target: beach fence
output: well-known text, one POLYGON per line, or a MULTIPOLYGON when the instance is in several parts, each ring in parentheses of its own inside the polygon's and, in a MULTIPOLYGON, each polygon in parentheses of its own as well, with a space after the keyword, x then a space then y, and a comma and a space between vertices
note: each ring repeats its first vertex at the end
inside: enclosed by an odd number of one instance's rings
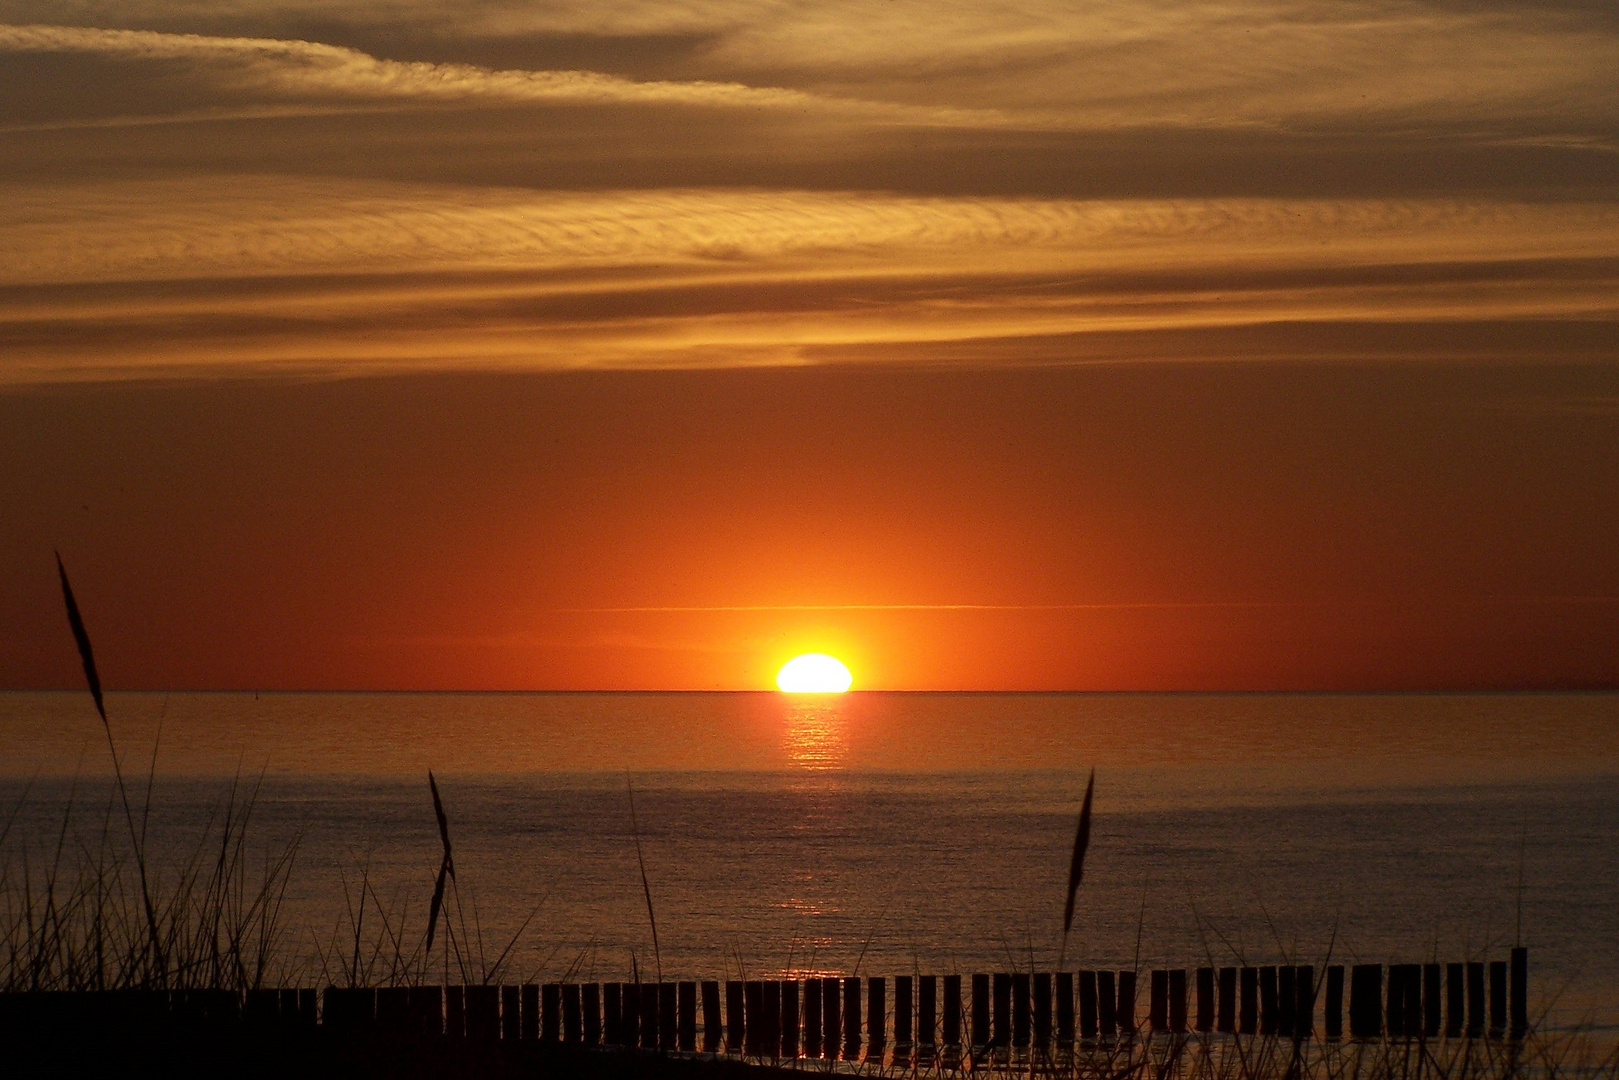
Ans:
POLYGON ((1442 1040, 1520 1040, 1529 1032, 1527 949, 1513 948, 1507 960, 1380 965, 1292 965, 996 973, 870 977, 843 975, 763 980, 580 983, 257 990, 141 990, 0 994, 0 1031, 7 1040, 48 1030, 109 1034, 163 1028, 179 1033, 230 1028, 262 1036, 399 1037, 468 1044, 513 1043, 731 1057, 754 1062, 950 1071, 1060 1064, 1119 1044, 1199 1035, 1291 1041, 1424 1042, 1442 1040))

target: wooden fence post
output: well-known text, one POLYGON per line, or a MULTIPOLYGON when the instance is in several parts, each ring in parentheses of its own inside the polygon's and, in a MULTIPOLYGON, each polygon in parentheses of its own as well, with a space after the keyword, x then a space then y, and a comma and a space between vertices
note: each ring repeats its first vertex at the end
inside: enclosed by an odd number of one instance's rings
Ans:
POLYGON ((1326 999, 1324 1020, 1326 1037, 1330 1040, 1340 1040, 1343 1032, 1342 1020, 1344 997, 1344 965, 1330 965, 1327 969, 1326 999))
POLYGON ((445 988, 445 1027, 447 1036, 456 1039, 464 1038, 466 1034, 464 996, 464 986, 452 985, 445 988))
POLYGON ((1507 964, 1503 961, 1491 961, 1489 965, 1490 985, 1490 1032, 1492 1037, 1499 1037, 1507 1028, 1507 964))
POLYGON ((521 987, 521 1017, 522 1023, 521 1040, 526 1041, 535 1041, 539 1040, 541 1019, 540 1012, 540 988, 537 984, 527 983, 521 987))
POLYGON ((1465 1024, 1465 966, 1461 963, 1448 963, 1446 967, 1446 1022, 1445 1033, 1447 1038, 1460 1038, 1465 1024))
POLYGON ((540 1038, 547 1043, 559 1043, 563 1036, 562 1026, 561 987, 559 983, 545 983, 541 989, 540 1038))
POLYGON ((377 1009, 376 1014, 378 1026, 397 1032, 404 1032, 409 1026, 409 988, 400 986, 379 988, 376 992, 377 996, 377 1009))
POLYGON ((1196 971, 1196 1031, 1207 1033, 1213 1030, 1215 1013, 1215 970, 1211 967, 1198 967, 1196 971))
POLYGON ((715 980, 702 981, 701 989, 704 1029, 703 1050, 708 1053, 717 1053, 723 1044, 723 1029, 720 1002, 719 983, 715 980))
POLYGON ((763 1054, 764 1032, 764 1012, 763 983, 758 980, 749 980, 744 983, 744 998, 745 1028, 744 1051, 749 1056, 758 1057, 763 1054))
POLYGON ((278 1011, 283 1026, 290 1029, 297 1026, 298 1012, 297 989, 281 989, 278 993, 278 1011))
POLYGON ((1011 978, 1008 973, 995 973, 992 977, 992 1006, 993 1010, 991 1040, 990 1045, 997 1049, 1010 1046, 1011 978))
POLYGON ((1168 971, 1164 969, 1153 969, 1150 974, 1149 1028, 1154 1034, 1168 1031, 1168 971))
POLYGON ((1350 1028, 1352 1037, 1359 1040, 1377 1039, 1382 1033, 1382 990, 1383 978, 1381 965, 1371 964, 1360 964, 1352 966, 1350 990, 1350 1028))
POLYGON ((914 1006, 913 999, 913 976, 903 975, 894 978, 894 1037, 896 1058, 903 1057, 908 1059, 912 1051, 914 1006))
POLYGON ((601 988, 598 983, 589 983, 584 985, 582 992, 583 1033, 585 1044, 590 1045, 599 1045, 602 1041, 601 988))
POLYGON ((942 1015, 942 1042, 958 1054, 962 1043, 962 1023, 963 1015, 962 980, 959 974, 944 976, 944 1003, 942 1015))
MULTIPOLYGON (((579 985, 574 983, 566 983, 561 988, 563 1042, 578 1043, 583 1041, 582 995, 579 985)), ((525 1009, 524 1021, 525 1029, 530 1023, 530 1016, 525 1009)), ((525 1006, 527 1003, 527 996, 525 987, 525 1006)))
POLYGON ((1177 1034, 1184 1034, 1187 1030, 1187 981, 1185 969, 1170 969, 1169 974, 1169 1014, 1170 1030, 1177 1034))
POLYGON ((1259 1031, 1260 1035, 1275 1036, 1277 1028, 1277 1012, 1278 984, 1276 967, 1272 965, 1264 965, 1259 968, 1259 992, 1260 1004, 1259 1031))
POLYGON ((1304 965, 1296 967, 1296 1006, 1294 1012, 1294 1038, 1299 1039, 1308 1039, 1314 1035, 1315 994, 1314 971, 1313 966, 1304 965))
POLYGON ((1388 968, 1385 1023, 1387 1033, 1390 1038, 1403 1038, 1408 1034, 1405 1027, 1405 998, 1406 966, 1390 964, 1388 968))
POLYGON ((1258 1030, 1259 1000, 1259 974, 1257 968, 1244 966, 1240 970, 1240 993, 1239 1030, 1241 1034, 1255 1034, 1258 1030))
POLYGON ((1218 999, 1216 1029, 1223 1033, 1232 1033, 1236 1032, 1237 968, 1233 966, 1226 966, 1219 969, 1218 978, 1218 999))
POLYGON ((919 977, 917 998, 918 1008, 917 1041, 923 1052, 932 1058, 937 1042, 937 976, 925 975, 919 977))
POLYGON ((603 1013, 604 1041, 609 1045, 624 1047, 636 1045, 638 1041, 638 1033, 632 1031, 633 1019, 637 1011, 629 997, 634 991, 633 985, 616 982, 603 984, 603 1013))
POLYGON ((467 1038, 485 1043, 496 1041, 500 1035, 499 1018, 499 996, 497 987, 486 985, 465 986, 466 1028, 467 1038))
POLYGON ((1120 1032, 1127 1038, 1133 1038, 1137 1030, 1136 1005, 1136 973, 1132 971, 1119 971, 1118 976, 1118 991, 1116 1017, 1120 1032))
POLYGON ((981 1056, 989 1047, 991 1039, 990 1008, 990 978, 988 974, 974 973, 971 980, 972 995, 971 1010, 971 1054, 975 1059, 981 1056))
POLYGON ((821 980, 815 976, 805 980, 803 990, 803 1053, 806 1058, 819 1058, 822 1054, 822 1030, 823 1008, 821 994, 821 980))
POLYGON ((793 978, 780 982, 781 1006, 781 1055, 788 1059, 795 1059, 799 1056, 800 1034, 800 1001, 799 982, 793 978))
POLYGON ((1441 967, 1438 963, 1430 963, 1423 966, 1423 1033, 1426 1038, 1435 1038, 1439 1036, 1442 1023, 1441 967))
POLYGON ((501 1007, 501 1036, 504 1041, 519 1041, 521 1035, 520 1018, 520 986, 513 985, 500 987, 501 1007))
POLYGON ((1294 1026, 1297 1001, 1297 986, 1296 969, 1291 965, 1284 965, 1277 968, 1277 989, 1276 1034, 1285 1038, 1292 1038, 1294 1034, 1294 1026))
POLYGON ((774 1060, 779 1058, 781 1053, 781 1035, 782 1031, 781 1012, 780 983, 774 980, 766 980, 760 982, 760 995, 762 1007, 759 1027, 759 1055, 774 1060))
POLYGON ((659 1006, 659 983, 642 983, 639 988, 640 1036, 640 1046, 645 1049, 658 1049, 661 1044, 659 1006))
POLYGON ((1054 996, 1055 1012, 1054 1019, 1056 1048, 1061 1051, 1072 1051, 1076 1034, 1076 987, 1073 972, 1057 972, 1055 976, 1054 996))
POLYGON ((694 1052, 697 1047, 697 984, 692 981, 682 981, 677 984, 677 1021, 678 1049, 684 1052, 694 1052))
POLYGON ((1012 1030, 1011 1046, 1026 1053, 1031 1041, 1031 981, 1029 973, 1013 973, 1011 980, 1012 1030))
POLYGON ((1510 985, 1511 993, 1509 1035, 1512 1039, 1521 1039, 1528 1031, 1528 1007, 1527 996, 1528 972, 1527 949, 1523 947, 1514 947, 1510 953, 1511 970, 1510 975, 1510 985))
POLYGON ((676 984, 667 982, 657 983, 658 993, 658 1028, 659 1032, 658 1049, 667 1052, 675 1050, 678 1044, 677 1009, 678 1000, 676 984))
POLYGON ((1466 966, 1467 984, 1467 1037, 1478 1038, 1483 1036, 1486 1022, 1485 965, 1481 962, 1468 962, 1466 966))
POLYGON ((1035 973, 1032 978, 1032 1046, 1042 1056, 1050 1054, 1052 1042, 1052 1017, 1053 998, 1052 975, 1048 973, 1035 973))
POLYGON ((444 1033, 443 988, 439 986, 417 986, 410 989, 409 1002, 412 1029, 419 1033, 433 1037, 442 1037, 444 1033))
POLYGON ((861 979, 857 976, 848 976, 843 981, 844 1000, 843 1005, 843 1056, 845 1060, 859 1061, 861 1044, 861 979))
POLYGON ((1423 1003, 1422 991, 1423 987, 1423 970, 1420 964, 1405 965, 1405 1030, 1408 1038, 1421 1038, 1424 1030, 1423 1003))
POLYGON ((838 1057, 842 1041, 841 992, 841 981, 835 977, 826 977, 821 980, 821 987, 823 1011, 823 1057, 830 1062, 838 1057))
POLYGON ((602 1022, 603 1026, 602 1041, 604 1045, 613 1046, 620 1045, 621 1009, 620 985, 616 982, 607 982, 602 985, 602 1022))
POLYGON ((729 980, 726 984, 726 1050, 733 1053, 743 1053, 745 1048, 745 1004, 745 983, 737 980, 729 980))
POLYGON ((872 977, 868 981, 867 1040, 868 1050, 866 1060, 881 1065, 886 1048, 886 981, 884 977, 872 977))

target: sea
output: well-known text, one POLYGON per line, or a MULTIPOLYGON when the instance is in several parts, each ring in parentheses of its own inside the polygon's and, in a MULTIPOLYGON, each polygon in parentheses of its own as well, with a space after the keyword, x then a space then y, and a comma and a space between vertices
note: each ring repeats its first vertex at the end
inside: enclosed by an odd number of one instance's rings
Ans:
POLYGON ((1281 963, 1415 962, 1502 959, 1516 943, 1530 949, 1532 1014, 1545 1030, 1619 1033, 1619 694, 1038 694, 874 693, 802 698, 772 693, 110 693, 105 729, 86 693, 0 693, 0 907, 13 933, 27 893, 106 876, 139 835, 155 892, 207 877, 226 850, 238 910, 271 897, 266 978, 304 984, 398 978, 401 955, 436 981, 779 977, 837 973, 880 975, 1281 963), (1093 825, 1070 931, 1063 933, 1064 902, 1081 801, 1094 774, 1093 825), (454 865, 432 954, 419 953, 444 853, 428 775, 440 794, 454 865))

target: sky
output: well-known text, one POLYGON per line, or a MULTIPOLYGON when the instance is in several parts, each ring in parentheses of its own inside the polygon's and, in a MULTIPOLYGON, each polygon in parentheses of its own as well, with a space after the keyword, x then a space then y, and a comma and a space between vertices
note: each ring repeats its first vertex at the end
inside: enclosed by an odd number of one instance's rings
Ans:
POLYGON ((788 656, 814 648, 844 657, 858 689, 1504 689, 1619 686, 1619 137, 1619 14, 1597 2, 993 2, 706 0, 613 3, 234 0, 0 0, 0 687, 77 685, 51 552, 67 562, 108 684, 120 688, 594 689, 765 688, 788 656))

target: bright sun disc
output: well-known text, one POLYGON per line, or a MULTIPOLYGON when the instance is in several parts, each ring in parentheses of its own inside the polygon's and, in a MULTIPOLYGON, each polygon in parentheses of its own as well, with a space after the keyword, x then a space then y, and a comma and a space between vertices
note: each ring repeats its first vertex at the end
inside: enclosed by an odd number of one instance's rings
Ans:
POLYGON ((835 657, 820 653, 807 653, 795 657, 782 666, 777 676, 777 685, 783 693, 844 693, 851 687, 852 677, 847 667, 835 657))

